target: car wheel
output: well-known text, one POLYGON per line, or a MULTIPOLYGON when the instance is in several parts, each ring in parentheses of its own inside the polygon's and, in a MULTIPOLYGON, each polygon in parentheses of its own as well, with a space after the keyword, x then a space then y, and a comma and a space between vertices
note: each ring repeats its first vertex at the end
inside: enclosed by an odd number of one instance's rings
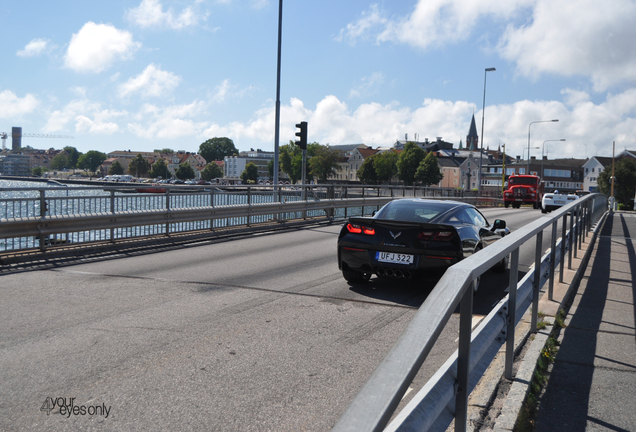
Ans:
POLYGON ((533 209, 537 209, 538 207, 538 206, 537 202, 533 202, 533 209))
POLYGON ((371 275, 371 273, 367 273, 355 271, 348 270, 344 270, 342 271, 344 279, 348 282, 353 283, 357 283, 366 282, 370 279, 371 275))
POLYGON ((505 202, 504 204, 506 209, 507 208, 508 208, 510 204, 509 202, 505 202))

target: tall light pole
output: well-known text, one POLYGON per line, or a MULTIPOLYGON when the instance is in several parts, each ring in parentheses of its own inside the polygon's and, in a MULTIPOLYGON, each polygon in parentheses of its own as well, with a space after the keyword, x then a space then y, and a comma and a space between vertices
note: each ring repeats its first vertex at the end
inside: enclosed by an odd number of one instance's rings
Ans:
POLYGON ((274 159, 274 190, 277 191, 279 180, 279 136, 280 114, 280 92, 281 70, 281 54, 282 32, 282 12, 283 0, 279 0, 279 7, 278 30, 278 43, 277 66, 277 76, 276 95, 275 118, 274 159))
MULTIPOLYGON (((530 158, 530 148, 527 149, 528 153, 528 161, 530 158)), ((523 157, 523 156, 526 151, 526 149, 523 149, 522 152, 522 159, 523 157)), ((536 146, 534 147, 531 148, 533 149, 540 149, 540 147, 536 146)), ((524 174, 528 175, 529 173, 529 168, 528 168, 527 172, 524 174)), ((527 165, 529 166, 529 164, 527 165)))
POLYGON ((485 105, 486 85, 486 81, 487 73, 493 71, 497 70, 493 67, 485 69, 484 80, 484 89, 482 111, 482 125, 481 129, 480 150, 480 162, 478 180, 478 191, 481 195, 482 185, 481 186, 482 179, 482 166, 483 146, 484 136, 483 138, 484 130, 484 121, 485 105))
POLYGON ((527 170, 526 174, 529 174, 530 170, 530 129, 531 125, 535 123, 550 122, 557 122, 560 120, 556 119, 551 120, 535 121, 534 121, 529 124, 528 139, 528 155, 527 170))
POLYGON ((544 176, 544 168, 543 170, 544 164, 544 150, 545 144, 546 142, 557 141, 566 141, 566 139, 561 139, 555 140, 557 139, 553 140, 545 140, 542 145, 542 155, 541 168, 540 177, 543 178, 544 176))

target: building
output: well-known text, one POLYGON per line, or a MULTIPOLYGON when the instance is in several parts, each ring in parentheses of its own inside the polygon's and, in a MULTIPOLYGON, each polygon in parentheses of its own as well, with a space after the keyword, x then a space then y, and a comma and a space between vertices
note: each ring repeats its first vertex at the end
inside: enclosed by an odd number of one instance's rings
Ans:
POLYGON ((608 169, 611 170, 612 164, 612 157, 601 157, 595 156, 588 159, 583 165, 584 173, 583 190, 591 192, 598 192, 598 178, 599 174, 608 169))
POLYGON ((0 175, 7 176, 31 176, 30 161, 30 156, 22 154, 2 154, 0 157, 0 175))
POLYGON ((270 180, 268 165, 274 158, 274 152, 263 151, 259 149, 255 150, 251 149, 250 151, 245 151, 241 152, 236 156, 226 156, 224 159, 224 177, 230 181, 238 181, 247 164, 250 163, 254 163, 258 169, 258 180, 270 180))

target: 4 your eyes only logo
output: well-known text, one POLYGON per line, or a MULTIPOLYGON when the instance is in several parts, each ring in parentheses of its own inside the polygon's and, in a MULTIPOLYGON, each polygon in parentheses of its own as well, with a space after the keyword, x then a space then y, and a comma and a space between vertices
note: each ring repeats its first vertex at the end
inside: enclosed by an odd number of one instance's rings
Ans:
POLYGON ((75 398, 71 398, 57 397, 58 398, 47 397, 40 409, 49 415, 53 412, 54 415, 58 413, 68 418, 72 415, 77 416, 83 416, 87 415, 92 416, 104 416, 104 418, 108 418, 112 406, 107 407, 103 402, 102 405, 75 405, 75 398))

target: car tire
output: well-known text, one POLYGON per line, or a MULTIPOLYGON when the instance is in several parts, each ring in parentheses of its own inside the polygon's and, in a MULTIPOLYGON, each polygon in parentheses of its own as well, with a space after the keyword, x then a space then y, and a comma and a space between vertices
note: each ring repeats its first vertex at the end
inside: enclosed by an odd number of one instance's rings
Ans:
POLYGON ((356 271, 346 270, 342 270, 343 276, 346 281, 352 283, 361 283, 366 282, 370 279, 371 273, 367 273, 356 271))
POLYGON ((507 208, 508 208, 510 204, 509 202, 505 202, 504 204, 506 209, 507 208))

